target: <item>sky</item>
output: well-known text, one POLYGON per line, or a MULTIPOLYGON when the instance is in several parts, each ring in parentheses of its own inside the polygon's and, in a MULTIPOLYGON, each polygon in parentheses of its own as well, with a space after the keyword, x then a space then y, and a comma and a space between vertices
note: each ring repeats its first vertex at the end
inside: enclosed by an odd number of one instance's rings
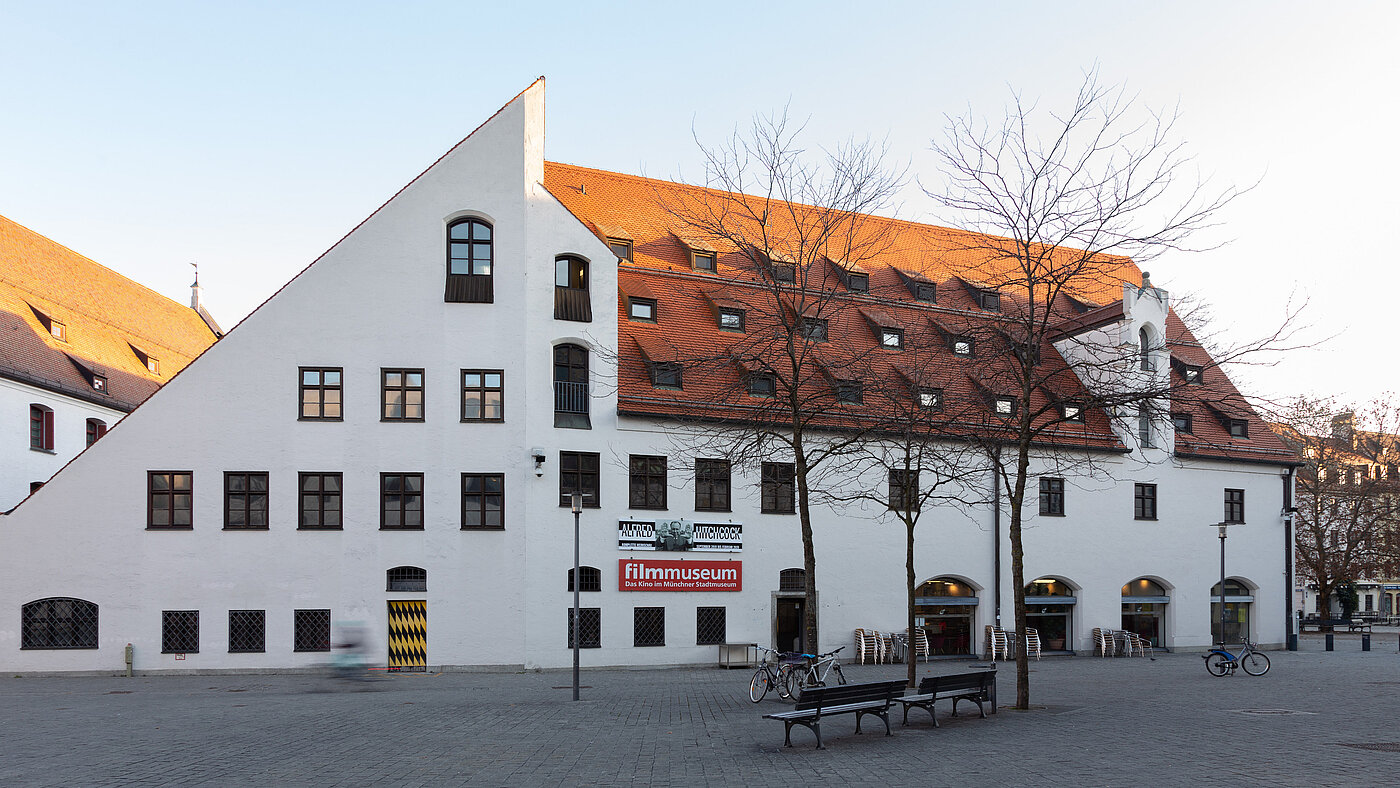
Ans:
POLYGON ((1304 302, 1302 348, 1229 372, 1247 393, 1268 399, 1313 393, 1358 403, 1399 387, 1390 310, 1400 307, 1396 248, 1379 242, 1396 224, 1400 167, 1394 149, 1400 69, 1400 3, 1208 2, 1072 2, 710 3, 244 2, 0 2, 0 213, 178 301, 188 302, 193 261, 198 263, 205 304, 227 330, 539 75, 547 78, 547 157, 554 161, 663 178, 698 179, 702 173, 697 141, 714 144, 756 115, 784 108, 807 121, 806 142, 829 146, 849 137, 882 139, 913 176, 899 203, 900 218, 949 224, 921 187, 936 189, 942 177, 929 146, 954 114, 999 119, 1013 92, 1048 109, 1066 106, 1089 68, 1128 91, 1144 109, 1177 108, 1177 137, 1216 186, 1252 186, 1197 243, 1213 251, 1169 253, 1147 264, 1156 285, 1209 302, 1223 342, 1242 343, 1276 330, 1291 303, 1304 302))

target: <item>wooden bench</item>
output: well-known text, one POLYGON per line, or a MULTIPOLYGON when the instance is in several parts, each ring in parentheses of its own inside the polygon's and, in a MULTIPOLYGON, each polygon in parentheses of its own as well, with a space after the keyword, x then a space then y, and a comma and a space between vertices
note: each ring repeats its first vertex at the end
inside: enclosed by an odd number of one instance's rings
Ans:
POLYGON ((957 702, 964 699, 978 704, 980 716, 986 718, 984 703, 992 703, 995 711, 996 693, 996 670, 927 677, 921 680, 917 693, 895 699, 904 706, 903 724, 907 724, 908 712, 911 707, 926 709, 933 720, 935 727, 939 727, 935 712, 935 705, 938 700, 952 699, 953 703, 952 717, 957 715, 957 702))
POLYGON ((804 689, 793 710, 766 715, 762 718, 780 720, 785 724, 785 747, 791 747, 790 731, 793 725, 804 725, 816 735, 817 749, 823 749, 820 722, 823 717, 853 712, 856 716, 856 734, 860 733, 861 718, 868 713, 878 716, 886 725, 887 735, 891 735, 888 712, 893 701, 905 691, 906 681, 897 680, 825 687, 812 687, 804 689))

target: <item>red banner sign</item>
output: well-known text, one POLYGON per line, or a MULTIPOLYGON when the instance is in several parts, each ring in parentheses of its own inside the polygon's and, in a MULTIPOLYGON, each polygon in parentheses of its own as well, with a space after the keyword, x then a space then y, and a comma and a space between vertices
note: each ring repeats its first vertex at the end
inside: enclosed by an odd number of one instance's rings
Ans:
POLYGON ((619 591, 741 591, 741 561, 666 560, 638 559, 619 559, 619 591))

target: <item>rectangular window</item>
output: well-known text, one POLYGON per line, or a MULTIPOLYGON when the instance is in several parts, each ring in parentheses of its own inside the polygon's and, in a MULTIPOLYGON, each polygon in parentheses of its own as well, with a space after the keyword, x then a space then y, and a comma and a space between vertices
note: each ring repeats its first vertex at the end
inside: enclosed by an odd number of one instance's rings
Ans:
POLYGON ((863 404, 863 385, 861 381, 845 380, 841 380, 836 382, 836 394, 838 402, 842 404, 863 404))
POLYGON ((321 529, 338 530, 342 529, 342 474, 338 472, 330 473, 303 473, 299 474, 300 505, 299 520, 299 529, 321 529))
POLYGON ((1157 520, 1157 484, 1135 483, 1134 488, 1134 518, 1138 520, 1157 520))
POLYGON ((462 529, 502 529, 504 525, 504 474, 476 474, 462 473, 462 529))
POLYGON ((48 327, 51 335, 56 339, 62 342, 67 342, 67 334, 65 324, 57 320, 50 319, 48 327))
POLYGON ((726 643, 726 607, 697 607, 696 645, 714 645, 726 643))
POLYGON ((847 285, 849 290, 853 292, 868 292, 869 286, 868 274, 858 273, 849 273, 847 279, 847 285))
POLYGON ((745 314, 743 310, 731 308, 720 308, 718 311, 718 328, 721 330, 741 332, 745 331, 745 314))
POLYGON ((904 334, 902 330, 894 328, 885 328, 880 330, 880 342, 882 347, 889 349, 903 349, 904 345, 904 334))
POLYGON ((795 511, 794 485, 795 477, 795 466, 791 463, 763 462, 761 472, 761 511, 767 513, 782 513, 789 514, 795 511))
POLYGON ((225 515, 224 528, 228 530, 266 530, 268 526, 268 497, 269 475, 265 472, 225 472, 225 515))
POLYGON ((265 652, 265 610, 230 610, 229 615, 229 653, 265 652))
POLYGON ((1176 431, 1188 434, 1192 434, 1192 418, 1191 414, 1185 413, 1173 413, 1172 418, 1173 426, 1176 431))
POLYGON ((828 341, 828 320, 817 318, 802 318, 798 327, 801 336, 809 340, 817 342, 824 342, 828 341))
POLYGON ((1039 482, 1039 511, 1040 515, 1061 516, 1065 515, 1064 488, 1064 480, 1060 478, 1040 477, 1039 482))
MULTIPOLYGON (((601 608, 579 608, 579 648, 601 648, 601 608)), ((574 609, 568 608, 568 630, 567 647, 571 649, 574 647, 574 609)))
POLYGON ((694 251, 692 257, 692 265, 694 269, 704 271, 712 272, 716 271, 716 256, 714 252, 708 251, 694 251))
POLYGON ((646 509, 665 510, 667 506, 666 496, 667 488, 666 476, 667 472, 667 458, 662 456, 629 455, 629 509, 646 509))
POLYGON ((723 459, 697 459, 695 461, 695 510, 700 511, 717 511, 726 512, 731 511, 730 495, 731 473, 730 461, 723 459))
POLYGON ((179 611, 162 611, 162 653, 186 654, 199 652, 199 610, 181 610, 179 611))
POLYGON ((1065 422, 1081 424, 1085 423, 1085 413, 1082 405, 1075 403, 1067 403, 1062 406, 1062 417, 1065 422))
POLYGON ((628 297, 628 318, 633 321, 652 322, 657 322, 657 303, 655 299, 638 298, 628 297))
POLYGON ((474 218, 463 218, 455 221, 448 226, 447 273, 445 301, 457 303, 493 303, 492 273, 494 252, 491 225, 474 218))
POLYGON ((342 368, 313 368, 301 367, 300 372, 300 382, 301 402, 299 420, 342 420, 342 368))
POLYGON ((995 397, 993 409, 995 415, 1004 418, 1014 416, 1016 412, 1016 400, 1011 397, 995 397))
POLYGON ((665 645, 665 607, 634 607, 634 647, 659 647, 665 645))
POLYGON ((608 238, 607 243, 611 251, 621 260, 629 262, 633 261, 633 243, 631 240, 618 238, 608 238))
POLYGON ((998 292, 988 290, 980 291, 977 301, 980 308, 987 311, 1001 311, 1000 297, 998 292))
MULTIPOLYGON (((601 571, 595 567, 581 566, 580 571, 581 582, 579 588, 580 593, 590 593, 601 592, 602 588, 601 577, 601 571)), ((573 583, 574 571, 571 567, 567 572, 568 580, 566 591, 572 593, 574 589, 573 583)))
POLYGON ((753 373, 747 379, 747 389, 750 397, 771 398, 775 396, 776 390, 776 379, 771 373, 753 373))
POLYGON ((294 611, 294 652, 327 652, 331 651, 330 632, 331 611, 327 609, 302 609, 294 611))
POLYGON ((1192 385, 1199 385, 1203 383, 1202 371, 1202 367, 1193 365, 1181 365, 1181 372, 1186 383, 1192 385))
POLYGON ((918 394, 918 398, 919 406, 924 409, 937 411, 943 409, 943 390, 932 388, 920 388, 918 394))
POLYGON ((1248 421, 1241 419, 1228 419, 1228 430, 1230 437, 1235 438, 1247 439, 1249 437, 1248 428, 1248 421))
POLYGON ((972 357, 974 354, 974 347, 973 340, 968 337, 954 337, 950 342, 950 347, 955 356, 964 357, 972 357))
POLYGON ((588 508, 600 508, 600 457, 599 453, 573 452, 560 452, 560 507, 571 507, 571 494, 576 491, 583 493, 583 507, 588 508))
POLYGON ((914 287, 914 296, 917 301, 932 303, 936 301, 936 285, 933 283, 916 283, 914 287))
POLYGON ((423 530, 423 473, 381 473, 381 530, 423 530))
POLYGON ((148 528, 157 529, 192 529, 192 471, 148 471, 148 528))
POLYGON ((906 511, 913 512, 920 510, 919 472, 916 470, 906 471, 902 469, 890 469, 888 475, 888 507, 894 511, 906 511))
POLYGON ((1228 523, 1245 523, 1245 491, 1241 489, 1224 489, 1224 521, 1228 523))
POLYGON ((424 421, 424 375, 422 369, 382 369, 382 404, 381 421, 424 421))
POLYGON ((775 282, 784 283, 796 283, 796 272, 795 265, 783 263, 773 262, 771 268, 775 282))
POLYGON ((683 390, 682 368, 681 364, 676 362, 652 362, 647 365, 653 388, 662 389, 683 390))
POLYGON ((503 370, 463 369, 462 374, 462 421, 503 421, 503 370))
POLYGON ((103 421, 96 419, 86 419, 86 446, 91 446, 107 432, 107 425, 103 421))
POLYGON ((54 446, 54 417, 52 409, 39 405, 30 405, 30 448, 43 451, 52 451, 54 446))

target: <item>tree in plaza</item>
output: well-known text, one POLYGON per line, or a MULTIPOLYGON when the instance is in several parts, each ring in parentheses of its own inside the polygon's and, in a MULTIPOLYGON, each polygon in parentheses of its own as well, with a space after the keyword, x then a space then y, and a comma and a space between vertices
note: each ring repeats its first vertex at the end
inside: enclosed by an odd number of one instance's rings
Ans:
POLYGON ((1299 397, 1274 414, 1274 429, 1299 455, 1303 464, 1297 471, 1294 524, 1296 565, 1303 578, 1317 587, 1319 616, 1328 617, 1334 596, 1344 608, 1348 597, 1355 608, 1354 580, 1395 577, 1400 566, 1400 439, 1400 407, 1391 396, 1383 396, 1358 409, 1340 407, 1335 399, 1299 397))

